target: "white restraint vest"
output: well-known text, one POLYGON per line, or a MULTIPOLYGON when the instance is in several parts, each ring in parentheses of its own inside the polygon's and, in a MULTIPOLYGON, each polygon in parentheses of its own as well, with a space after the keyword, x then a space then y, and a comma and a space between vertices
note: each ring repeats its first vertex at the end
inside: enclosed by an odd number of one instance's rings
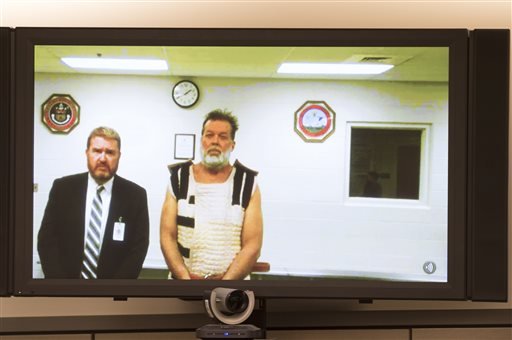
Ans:
POLYGON ((256 172, 247 168, 236 160, 232 172, 224 183, 196 183, 191 169, 192 161, 187 162, 170 165, 172 194, 176 197, 178 208, 177 220, 178 234, 178 248, 190 273, 201 276, 206 276, 220 274, 225 272, 241 248, 241 231, 244 219, 244 214, 254 191, 256 172))

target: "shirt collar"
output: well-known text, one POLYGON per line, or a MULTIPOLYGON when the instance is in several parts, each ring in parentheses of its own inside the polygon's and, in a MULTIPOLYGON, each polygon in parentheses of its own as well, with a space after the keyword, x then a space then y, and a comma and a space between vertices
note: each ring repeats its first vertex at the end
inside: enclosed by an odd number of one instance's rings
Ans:
MULTIPOLYGON (((113 176, 113 177, 103 184, 104 190, 109 194, 111 194, 112 193, 112 189, 115 176, 113 176)), ((88 173, 88 187, 91 188, 95 188, 99 187, 98 183, 97 183, 91 175, 92 174, 88 173)))

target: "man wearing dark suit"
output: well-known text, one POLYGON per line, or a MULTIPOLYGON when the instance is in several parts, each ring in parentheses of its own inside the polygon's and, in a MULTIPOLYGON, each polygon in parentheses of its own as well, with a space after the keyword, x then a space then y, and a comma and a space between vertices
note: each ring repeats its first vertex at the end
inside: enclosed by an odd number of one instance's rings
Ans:
POLYGON ((88 172, 60 178, 54 181, 49 197, 38 236, 38 250, 45 278, 122 279, 133 279, 139 276, 149 246, 149 222, 146 190, 136 184, 116 175, 120 156, 121 141, 117 132, 110 128, 100 127, 92 131, 88 139, 86 152, 88 172), (95 231, 91 225, 96 225, 95 231))

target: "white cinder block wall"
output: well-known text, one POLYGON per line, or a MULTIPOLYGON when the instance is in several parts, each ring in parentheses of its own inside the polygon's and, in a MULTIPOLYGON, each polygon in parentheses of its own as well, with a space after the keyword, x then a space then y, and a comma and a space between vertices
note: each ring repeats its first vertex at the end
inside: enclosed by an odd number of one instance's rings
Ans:
MULTIPOLYGON (((35 168, 34 181, 39 186, 34 195, 34 234, 36 238, 52 182, 55 178, 73 173, 86 171, 85 149, 87 136, 93 128, 104 124, 117 129, 123 139, 119 174, 145 187, 148 193, 151 230, 150 248, 145 263, 146 268, 165 268, 159 245, 159 226, 160 212, 168 179, 167 164, 174 163, 174 137, 176 133, 196 134, 196 160, 199 159, 200 131, 204 115, 214 108, 225 108, 233 111, 239 118, 240 126, 232 159, 238 158, 244 164, 261 172, 258 178, 263 198, 264 244, 260 260, 270 262, 273 274, 285 273, 313 275, 324 273, 410 280, 445 281, 447 276, 447 187, 448 89, 446 83, 413 83, 357 81, 331 81, 222 78, 194 78, 201 90, 200 102, 191 109, 180 109, 171 99, 171 86, 181 79, 164 77, 49 74, 36 74, 35 100, 35 168), (420 200, 414 202, 380 199, 357 199, 348 197, 349 141, 349 124, 362 122, 411 124, 420 123, 428 128, 421 178, 422 186, 420 200), (336 112, 335 132, 324 143, 306 143, 294 131, 294 114, 306 100, 323 100, 336 112), (71 94, 81 107, 80 124, 68 135, 51 134, 41 121, 41 104, 53 93, 71 94), (430 276, 421 269, 425 261, 435 261, 438 270, 430 276)), ((37 261, 36 241, 33 252, 37 261)))

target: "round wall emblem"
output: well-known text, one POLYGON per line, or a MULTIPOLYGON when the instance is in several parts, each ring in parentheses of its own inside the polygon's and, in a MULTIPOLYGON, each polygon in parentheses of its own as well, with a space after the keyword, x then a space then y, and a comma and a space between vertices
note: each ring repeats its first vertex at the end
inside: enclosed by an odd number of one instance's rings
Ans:
POLYGON ((335 113, 324 101, 306 101, 295 113, 295 130, 304 141, 309 142, 321 142, 328 138, 334 131, 335 119, 335 113))
POLYGON ((79 122, 79 115, 80 107, 70 95, 56 94, 52 94, 42 105, 42 120, 51 132, 68 134, 79 122))

